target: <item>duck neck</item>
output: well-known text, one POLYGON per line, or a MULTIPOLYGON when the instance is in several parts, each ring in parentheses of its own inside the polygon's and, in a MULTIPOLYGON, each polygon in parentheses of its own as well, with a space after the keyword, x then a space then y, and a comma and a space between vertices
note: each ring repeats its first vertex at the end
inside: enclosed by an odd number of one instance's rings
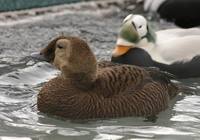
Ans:
POLYGON ((135 46, 135 43, 128 41, 125 39, 121 37, 118 37, 116 44, 118 45, 125 46, 135 46))
POLYGON ((94 76, 90 75, 92 74, 80 73, 77 73, 70 75, 70 79, 72 84, 78 88, 84 90, 88 90, 92 88, 94 84, 95 79, 94 76))
POLYGON ((96 78, 96 68, 94 71, 90 71, 84 72, 86 71, 77 72, 79 71, 73 72, 75 71, 68 72, 70 71, 64 72, 62 72, 61 76, 65 78, 63 79, 68 79, 73 86, 82 90, 88 90, 92 88, 95 82, 96 78))
POLYGON ((133 43, 131 43, 121 38, 118 38, 116 45, 116 46, 113 51, 112 53, 112 57, 116 57, 121 56, 127 53, 130 49, 134 47, 135 44, 133 43))

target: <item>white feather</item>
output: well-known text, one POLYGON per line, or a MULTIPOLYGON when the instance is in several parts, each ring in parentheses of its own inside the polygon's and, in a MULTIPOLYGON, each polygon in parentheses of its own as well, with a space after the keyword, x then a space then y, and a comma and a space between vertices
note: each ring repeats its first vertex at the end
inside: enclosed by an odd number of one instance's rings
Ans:
POLYGON ((129 14, 128 17, 127 15, 123 21, 123 23, 130 19, 133 15, 134 14, 129 14))
POLYGON ((132 15, 132 22, 134 22, 136 29, 138 33, 141 38, 146 35, 148 31, 147 30, 147 20, 142 16, 138 15, 134 15, 133 17, 132 15))
POLYGON ((141 41, 142 43, 138 44, 138 46, 144 49, 150 54, 153 59, 159 62, 167 64, 171 64, 171 63, 179 61, 183 61, 184 62, 189 61, 194 57, 198 55, 200 55, 200 29, 198 28, 192 28, 190 29, 173 29, 163 30, 156 32, 157 38, 156 44, 153 44, 146 41, 147 42, 141 41))
POLYGON ((157 11, 161 4, 165 1, 167 0, 144 0, 144 10, 147 11, 157 11))
POLYGON ((124 39, 119 37, 117 40, 117 43, 115 44, 120 45, 131 46, 135 46, 135 44, 124 39))

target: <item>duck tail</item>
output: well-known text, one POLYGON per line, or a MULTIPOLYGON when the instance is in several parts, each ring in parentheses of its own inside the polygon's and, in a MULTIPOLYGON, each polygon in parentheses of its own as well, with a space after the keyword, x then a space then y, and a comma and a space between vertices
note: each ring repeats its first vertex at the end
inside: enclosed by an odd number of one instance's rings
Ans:
POLYGON ((175 75, 172 74, 164 71, 160 71, 160 69, 155 67, 148 67, 144 69, 147 70, 152 78, 153 80, 158 81, 162 83, 169 84, 171 83, 171 80, 176 78, 175 75))
POLYGON ((185 85, 181 83, 173 83, 174 85, 178 87, 178 92, 186 95, 193 95, 197 94, 197 92, 196 88, 185 85))
POLYGON ((176 83, 172 82, 169 84, 168 85, 170 99, 174 98, 177 94, 191 95, 195 95, 196 93, 196 89, 192 87, 187 86, 181 83, 177 83, 176 81, 176 83))
POLYGON ((147 67, 149 68, 145 68, 149 73, 151 76, 153 80, 158 81, 164 84, 167 84, 167 88, 169 91, 169 95, 171 99, 177 95, 177 94, 182 93, 180 94, 192 95, 196 94, 196 89, 192 87, 187 86, 181 83, 174 80, 175 78, 176 80, 176 76, 170 73, 164 71, 160 71, 159 68, 151 67, 147 67))
POLYGON ((179 94, 179 86, 177 86, 174 82, 173 84, 172 82, 168 84, 168 88, 169 92, 168 92, 170 99, 174 98, 175 96, 179 94))
POLYGON ((196 88, 185 85, 182 83, 175 81, 177 82, 173 81, 169 84, 168 83, 169 90, 169 94, 171 99, 177 95, 178 94, 189 95, 193 95, 197 94, 197 92, 196 88))
POLYGON ((159 68, 151 67, 147 67, 149 68, 145 68, 149 73, 154 81, 158 81, 159 82, 164 84, 162 85, 166 85, 166 87, 169 92, 168 92, 170 99, 174 98, 179 92, 180 89, 178 85, 171 81, 171 80, 176 78, 175 77, 173 74, 163 71, 160 71, 159 68))

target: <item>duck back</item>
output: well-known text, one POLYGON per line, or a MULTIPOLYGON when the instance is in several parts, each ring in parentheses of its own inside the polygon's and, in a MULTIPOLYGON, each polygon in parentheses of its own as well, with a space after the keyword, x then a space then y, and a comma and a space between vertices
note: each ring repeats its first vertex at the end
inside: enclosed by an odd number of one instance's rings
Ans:
POLYGON ((185 78, 200 77, 200 56, 196 56, 189 61, 178 61, 171 64, 164 64, 156 61, 152 59, 150 55, 144 50, 139 48, 133 48, 125 54, 121 56, 117 57, 112 57, 111 61, 117 63, 135 65, 145 67, 156 67, 160 69, 162 71, 166 71, 176 76, 176 78, 185 78))
POLYGON ((111 61, 115 63, 126 64, 134 65, 138 66, 147 67, 153 67, 154 65, 154 63, 151 57, 145 50, 138 48, 134 48, 132 49, 131 49, 126 53, 123 55, 117 57, 113 57, 112 56, 111 61))
POLYGON ((200 56, 197 56, 195 57, 191 60, 187 62, 176 62, 169 65, 164 64, 156 62, 155 60, 154 62, 154 66, 160 68, 160 70, 164 71, 168 71, 168 72, 173 74, 178 78, 193 78, 200 77, 200 56))

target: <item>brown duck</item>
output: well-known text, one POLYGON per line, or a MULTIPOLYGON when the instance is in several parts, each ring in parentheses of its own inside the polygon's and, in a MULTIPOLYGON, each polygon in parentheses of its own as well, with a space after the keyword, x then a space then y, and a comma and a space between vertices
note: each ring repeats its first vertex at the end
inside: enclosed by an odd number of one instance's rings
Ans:
POLYGON ((37 102, 38 110, 44 113, 55 115, 71 119, 81 119, 104 118, 108 118, 132 116, 142 116, 146 117, 153 116, 166 109, 168 106, 170 99, 177 95, 179 89, 174 84, 170 82, 170 75, 167 74, 156 69, 150 68, 146 69, 131 65, 121 65, 108 62, 99 62, 98 64, 94 55, 86 42, 76 37, 62 36, 50 42, 47 47, 42 50, 38 55, 34 54, 33 56, 47 61, 51 63, 61 71, 61 75, 51 80, 45 84, 39 93, 37 102))

